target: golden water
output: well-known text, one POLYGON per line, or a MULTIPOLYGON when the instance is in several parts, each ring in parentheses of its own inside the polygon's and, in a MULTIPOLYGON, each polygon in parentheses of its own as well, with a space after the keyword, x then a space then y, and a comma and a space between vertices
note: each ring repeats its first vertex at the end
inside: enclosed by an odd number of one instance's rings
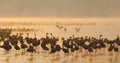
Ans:
MULTIPOLYGON (((34 33, 35 35, 36 33, 38 38, 45 37, 45 34, 48 33, 53 33, 53 35, 60 38, 63 37, 67 38, 73 35, 77 36, 75 37, 82 36, 92 36, 98 38, 99 38, 99 35, 102 34, 104 38, 113 39, 114 39, 118 36, 116 35, 120 35, 120 19, 118 18, 0 18, 0 27, 3 28, 24 28, 22 27, 29 28, 33 28, 39 31, 33 31, 28 33, 30 33, 30 37, 34 37, 34 33), (67 30, 68 31, 64 31, 64 29, 59 29, 55 26, 58 25, 65 27, 67 30), (78 33, 75 29, 75 27, 80 27, 80 31, 78 33), (75 24, 77 25, 74 25, 75 24)), ((33 56, 31 56, 28 54, 21 55, 20 52, 20 50, 16 55, 16 52, 13 48, 8 55, 4 54, 4 50, 2 49, 0 49, 0 63, 119 63, 120 61, 120 60, 117 60, 120 58, 120 54, 116 59, 114 56, 110 57, 107 54, 107 50, 105 55, 101 55, 94 57, 86 56, 88 57, 82 57, 80 52, 77 58, 77 56, 73 57, 70 55, 68 57, 64 58, 64 53, 62 52, 58 53, 61 55, 59 56, 49 55, 47 52, 47 54, 40 52, 42 53, 34 53, 33 56)), ((13 34, 17 33, 18 32, 13 32, 13 34)), ((26 33, 28 32, 24 32, 22 33, 26 33)), ((61 44, 60 40, 59 43, 60 44, 61 44)), ((26 34, 23 35, 26 36, 26 34)), ((74 54, 75 56, 75 53, 74 54)))

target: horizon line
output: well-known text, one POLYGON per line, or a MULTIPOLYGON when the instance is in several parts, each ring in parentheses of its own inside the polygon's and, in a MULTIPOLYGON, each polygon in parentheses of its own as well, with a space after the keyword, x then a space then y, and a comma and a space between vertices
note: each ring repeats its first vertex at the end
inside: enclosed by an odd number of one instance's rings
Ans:
POLYGON ((106 21, 104 22, 108 21, 106 22, 110 21, 108 22, 112 21, 110 22, 115 21, 116 22, 120 21, 120 18, 58 18, 60 17, 56 18, 48 18, 34 17, 0 17, 0 22, 9 22, 7 21, 14 22, 26 22, 24 21, 31 22, 40 22, 38 21, 45 22, 51 22, 49 21, 54 22, 81 22, 79 21, 84 22, 97 22, 95 21, 99 22, 103 22, 106 21))
POLYGON ((54 17, 0 17, 0 19, 120 19, 120 17, 115 17, 109 18, 111 17, 105 18, 107 17, 103 18, 105 17, 94 17, 90 18, 92 17, 80 18, 70 18, 58 17, 52 18, 54 17))

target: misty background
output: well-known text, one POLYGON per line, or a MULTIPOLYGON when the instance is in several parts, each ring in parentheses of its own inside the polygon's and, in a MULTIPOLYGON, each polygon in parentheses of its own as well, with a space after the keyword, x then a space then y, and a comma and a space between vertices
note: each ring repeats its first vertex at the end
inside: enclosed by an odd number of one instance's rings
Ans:
POLYGON ((114 17, 120 17, 120 0, 0 0, 0 17, 54 17, 52 18, 56 17, 63 18, 63 17, 68 18, 78 18, 91 17, 89 18, 94 17, 104 17, 106 18, 111 17, 109 18, 114 17))

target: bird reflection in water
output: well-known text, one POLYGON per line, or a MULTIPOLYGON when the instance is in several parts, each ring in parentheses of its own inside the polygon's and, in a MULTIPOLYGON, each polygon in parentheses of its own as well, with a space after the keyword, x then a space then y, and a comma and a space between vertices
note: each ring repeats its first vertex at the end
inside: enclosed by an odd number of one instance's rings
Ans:
POLYGON ((112 55, 114 56, 109 56, 108 60, 109 62, 110 63, 119 63, 118 60, 118 56, 116 56, 112 55))
POLYGON ((118 58, 119 57, 115 57, 113 62, 115 63, 119 63, 118 58))
POLYGON ((92 57, 94 56, 90 56, 89 61, 91 63, 93 63, 94 58, 92 57))
POLYGON ((28 61, 29 63, 33 63, 34 57, 33 59, 33 55, 32 54, 29 58, 28 56, 28 61))
POLYGON ((108 59, 109 63, 114 63, 112 55, 111 57, 110 55, 108 59))
POLYGON ((54 58, 50 58, 52 59, 50 60, 52 63, 56 63, 60 61, 61 58, 58 56, 54 58))
POLYGON ((8 55, 5 60, 7 62, 5 63, 9 63, 10 59, 8 55))

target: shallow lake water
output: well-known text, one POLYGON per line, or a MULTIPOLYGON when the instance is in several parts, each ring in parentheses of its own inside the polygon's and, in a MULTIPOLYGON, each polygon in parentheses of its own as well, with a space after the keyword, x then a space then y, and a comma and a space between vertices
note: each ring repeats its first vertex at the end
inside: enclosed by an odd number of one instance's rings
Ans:
MULTIPOLYGON (((10 19, 1 18, 0 21, 1 22, 0 25, 1 28, 24 28, 22 27, 28 28, 32 28, 37 30, 38 31, 21 32, 24 33, 24 37, 26 37, 26 33, 30 33, 30 37, 34 37, 34 34, 36 34, 37 38, 41 38, 46 36, 44 35, 47 33, 53 33, 53 36, 58 37, 60 40, 63 37, 68 38, 73 35, 75 35, 75 37, 88 36, 92 36, 98 38, 101 33, 103 36, 103 38, 114 39, 118 36, 116 35, 120 35, 120 19, 44 19, 46 18, 42 19, 18 19, 20 18, 15 19, 11 18, 13 19, 8 18, 10 19), (63 29, 60 29, 56 27, 56 25, 63 26, 63 29), (79 32, 74 29, 77 28, 75 27, 80 28, 79 32), (64 28, 67 29, 65 32, 64 28), (74 25, 75 24, 77 25, 74 25)), ((64 57, 64 53, 62 51, 58 53, 60 54, 58 55, 51 55, 48 53, 47 53, 44 51, 39 47, 40 52, 38 53, 33 53, 31 56, 29 53, 23 54, 21 54, 21 51, 16 51, 13 49, 7 54, 4 53, 6 52, 2 49, 0 49, 0 63, 118 63, 120 62, 119 57, 120 59, 120 55, 117 57, 113 56, 109 56, 107 50, 105 51, 106 53, 102 55, 92 56, 87 56, 83 57, 82 55, 83 54, 79 52, 79 53, 77 56, 76 53, 69 54, 68 56, 64 57), (72 56, 73 54, 73 58, 72 56)), ((15 31, 11 33, 14 34, 21 31, 15 31)), ((61 41, 57 42, 60 44, 61 44, 61 41)))

